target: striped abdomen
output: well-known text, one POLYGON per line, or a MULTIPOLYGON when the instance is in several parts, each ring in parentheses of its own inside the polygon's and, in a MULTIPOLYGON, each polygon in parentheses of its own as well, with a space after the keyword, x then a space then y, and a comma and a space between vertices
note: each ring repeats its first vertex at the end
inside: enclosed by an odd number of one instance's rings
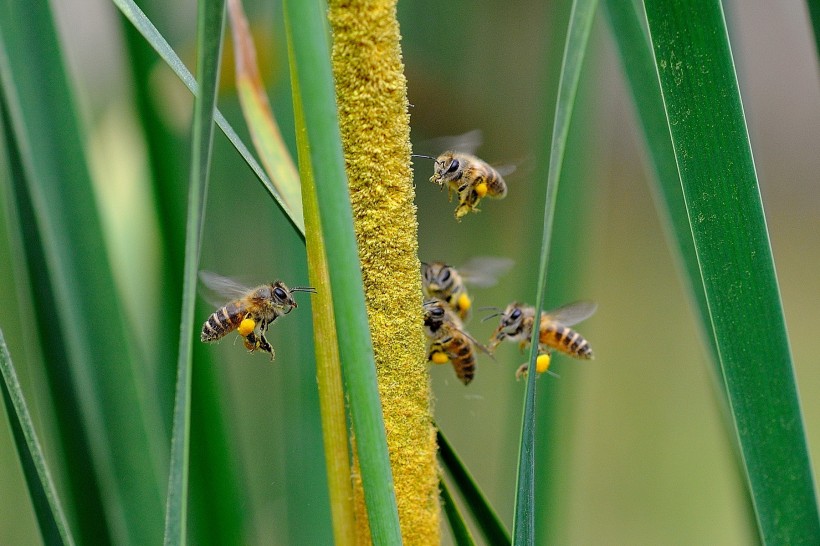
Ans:
POLYGON ((476 361, 472 343, 467 337, 457 333, 454 335, 449 335, 438 342, 443 347, 453 366, 456 374, 463 384, 467 385, 474 379, 476 366, 476 361))
POLYGON ((237 328, 248 313, 246 305, 240 300, 238 300, 227 304, 213 313, 203 325, 201 333, 201 341, 206 342, 214 341, 219 339, 237 328))
POLYGON ((586 339, 576 331, 571 328, 563 326, 559 324, 550 323, 542 324, 539 336, 539 342, 561 352, 580 359, 593 359, 593 354, 592 350, 586 339))
POLYGON ((486 179, 487 189, 487 195, 496 198, 504 198, 507 193, 507 186, 504 180, 498 172, 491 167, 489 167, 486 179))

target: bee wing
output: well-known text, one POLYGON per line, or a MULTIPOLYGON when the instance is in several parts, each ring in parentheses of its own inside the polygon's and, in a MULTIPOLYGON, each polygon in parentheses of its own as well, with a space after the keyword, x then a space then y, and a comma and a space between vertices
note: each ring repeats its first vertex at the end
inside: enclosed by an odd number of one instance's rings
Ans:
POLYGON ((430 139, 421 143, 420 148, 433 150, 435 155, 440 153, 446 150, 450 150, 474 155, 482 143, 482 134, 481 130, 476 129, 460 135, 446 136, 430 139))
POLYGON ((503 164, 505 165, 492 166, 501 177, 506 177, 510 175, 517 170, 517 164, 503 164))
POLYGON ((209 271, 200 271, 199 274, 200 281, 206 290, 201 292, 206 300, 216 306, 223 305, 226 300, 234 300, 239 299, 247 294, 251 289, 234 280, 209 271))
POLYGON ((597 304, 590 301, 578 301, 546 312, 547 318, 551 321, 566 326, 572 326, 590 317, 597 310, 597 304))
POLYGON ((491 351, 484 345, 478 341, 466 331, 462 328, 455 327, 457 330, 466 337, 467 337, 474 346, 483 353, 487 355, 493 360, 495 361, 495 358, 491 351))
POLYGON ((499 278, 508 272, 515 263, 512 259, 503 257, 487 256, 472 257, 467 263, 457 269, 465 283, 482 288, 490 287, 496 285, 499 278))

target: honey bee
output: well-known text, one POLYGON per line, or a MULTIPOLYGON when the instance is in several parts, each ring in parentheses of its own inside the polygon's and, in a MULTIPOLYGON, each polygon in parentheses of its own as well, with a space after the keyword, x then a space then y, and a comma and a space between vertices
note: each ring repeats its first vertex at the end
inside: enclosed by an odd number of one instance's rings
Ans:
POLYGON ((484 161, 473 155, 467 153, 455 151, 445 151, 437 157, 416 154, 414 157, 422 157, 435 161, 434 172, 429 181, 443 187, 446 183, 448 190, 448 198, 452 199, 452 192, 457 194, 459 202, 454 215, 458 221, 469 212, 479 212, 478 205, 481 199, 486 196, 498 199, 504 198, 507 194, 507 186, 500 172, 484 161))
MULTIPOLYGON (((548 353, 555 350, 578 359, 593 359, 593 352, 587 340, 579 333, 570 327, 590 317, 598 307, 595 303, 582 301, 573 303, 550 311, 542 312, 539 328, 539 353, 548 353)), ((535 316, 535 308, 517 303, 511 303, 503 312, 489 317, 501 315, 500 323, 491 339, 489 348, 492 352, 498 344, 505 340, 518 342, 522 350, 530 343, 535 316)), ((518 372, 527 371, 524 366, 518 372)))
POLYGON ((513 261, 507 258, 488 257, 475 257, 457 269, 442 262, 422 263, 422 287, 425 297, 439 299, 447 303, 452 310, 456 312, 462 320, 467 320, 472 303, 466 287, 467 284, 479 287, 490 287, 497 283, 498 278, 513 266, 513 261))
POLYGON ((428 351, 428 361, 438 364, 443 364, 448 361, 452 362, 456 375, 464 385, 468 385, 475 377, 476 362, 475 347, 489 354, 486 348, 475 340, 465 331, 459 318, 442 300, 433 299, 424 302, 424 326, 426 335, 431 341, 430 347, 428 351))
POLYGON ((201 332, 201 342, 212 342, 218 340, 236 329, 243 338, 245 347, 251 352, 259 350, 269 353, 273 361, 276 352, 265 337, 268 327, 280 316, 287 314, 298 306, 293 297, 294 292, 316 292, 313 287, 300 287, 288 288, 281 280, 251 288, 246 287, 232 280, 210 272, 201 272, 200 277, 204 285, 213 291, 233 299, 212 313, 203 325, 201 332))

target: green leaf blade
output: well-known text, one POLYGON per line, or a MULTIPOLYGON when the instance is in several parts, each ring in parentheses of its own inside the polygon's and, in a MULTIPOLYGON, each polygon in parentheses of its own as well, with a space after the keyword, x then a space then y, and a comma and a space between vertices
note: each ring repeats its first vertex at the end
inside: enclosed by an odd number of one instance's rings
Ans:
POLYGON ((721 366, 752 493, 762 538, 765 543, 816 543, 820 538, 820 528, 814 487, 780 297, 752 154, 721 5, 717 2, 660 1, 646 1, 646 10, 665 106, 721 366))
POLYGON ((194 330, 194 313, 204 210, 213 138, 213 120, 216 107, 216 94, 225 17, 225 0, 200 0, 198 14, 198 47, 197 66, 202 84, 195 102, 194 124, 192 138, 192 159, 190 180, 185 252, 183 296, 175 403, 173 418, 172 442, 165 526, 165 544, 187 544, 187 510, 188 498, 192 360, 192 334, 194 330))
POLYGON ((297 0, 284 3, 289 45, 303 108, 312 169, 316 182, 316 189, 330 277, 338 339, 345 342, 340 347, 343 375, 357 447, 372 541, 376 544, 401 544, 401 535, 375 371, 375 359, 370 338, 357 245, 354 230, 343 155, 325 25, 323 3, 315 0, 297 0))
MULTIPOLYGON (((572 5, 557 96, 545 200, 535 311, 535 316, 540 318, 546 293, 547 275, 557 194, 572 114, 582 67, 593 19, 597 6, 597 0, 575 0, 572 5)), ((529 370, 522 419, 513 532, 513 544, 533 544, 535 540, 535 398, 537 374, 534 370, 539 350, 539 328, 533 328, 529 359, 529 370)))
POLYGON ((2 392, 8 415, 10 419, 18 454, 21 461, 43 540, 48 544, 60 544, 73 545, 74 541, 48 468, 45 457, 35 431, 2 331, 0 329, 0 373, 3 377, 2 392))
POLYGON ((300 181, 293 161, 283 139, 269 102, 256 60, 256 51, 248 22, 240 0, 229 0, 228 5, 234 48, 237 88, 242 109, 256 149, 270 178, 292 213, 297 224, 304 225, 300 181))
POLYGON ((460 546, 475 546, 475 541, 461 513, 458 508, 446 482, 442 479, 440 483, 441 502, 452 531, 455 543, 460 546))
MULTIPOLYGON (((117 7, 123 14, 145 38, 192 93, 197 96, 198 90, 197 82, 182 61, 152 23, 132 0, 112 0, 117 7)), ((262 168, 228 122, 219 111, 215 109, 214 120, 251 169, 291 222, 300 235, 304 237, 304 222, 300 221, 279 193, 262 168)))
POLYGON ((90 478, 77 483, 74 506, 88 504, 92 511, 79 508, 83 531, 77 532, 83 539, 128 542, 153 542, 161 536, 162 439, 155 424, 146 421, 137 387, 134 345, 114 283, 84 148, 84 138, 48 2, 4 2, 0 8, 0 78, 8 119, 8 138, 19 152, 19 168, 14 183, 18 203, 25 203, 26 215, 21 214, 29 270, 36 279, 34 319, 42 329, 48 356, 55 357, 48 372, 53 396, 70 408, 59 424, 64 450, 71 453, 70 480, 75 480, 73 472, 90 478))
POLYGON ((442 462, 471 512, 482 533, 489 544, 511 544, 510 534, 463 462, 439 428, 437 432, 437 441, 439 449, 439 456, 442 462))

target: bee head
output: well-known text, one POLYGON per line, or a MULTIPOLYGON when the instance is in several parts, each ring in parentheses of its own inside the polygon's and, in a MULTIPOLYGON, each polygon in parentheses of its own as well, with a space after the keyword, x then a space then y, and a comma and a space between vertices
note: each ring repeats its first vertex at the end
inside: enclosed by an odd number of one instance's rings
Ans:
POLYGON ((434 262, 430 264, 422 264, 423 270, 423 280, 425 289, 430 297, 444 297, 444 293, 449 292, 452 288, 454 280, 454 268, 441 262, 434 262))
POLYGON ((413 153, 411 157, 417 157, 434 160, 434 173, 430 180, 432 182, 441 185, 450 180, 460 178, 462 162, 455 157, 456 152, 448 151, 443 153, 436 158, 430 156, 413 153))
MULTIPOLYGON (((494 348, 502 341, 507 338, 514 339, 523 333, 523 324, 524 314, 521 304, 515 303, 511 303, 500 315, 501 317, 497 328, 492 337, 490 347, 494 348)), ((492 316, 499 316, 497 314, 492 316)))
POLYGON ((433 337, 437 331, 441 328, 445 321, 447 316, 447 312, 443 301, 437 299, 433 299, 424 302, 423 307, 423 314, 424 326, 427 332, 428 336, 433 337))
POLYGON ((291 291, 285 284, 284 282, 278 280, 268 286, 271 300, 274 306, 275 307, 285 314, 289 313, 292 309, 298 307, 292 296, 291 291))
POLYGON ((501 315, 500 326, 505 331, 509 333, 514 333, 515 330, 519 329, 523 319, 523 314, 520 303, 511 303, 501 315))

